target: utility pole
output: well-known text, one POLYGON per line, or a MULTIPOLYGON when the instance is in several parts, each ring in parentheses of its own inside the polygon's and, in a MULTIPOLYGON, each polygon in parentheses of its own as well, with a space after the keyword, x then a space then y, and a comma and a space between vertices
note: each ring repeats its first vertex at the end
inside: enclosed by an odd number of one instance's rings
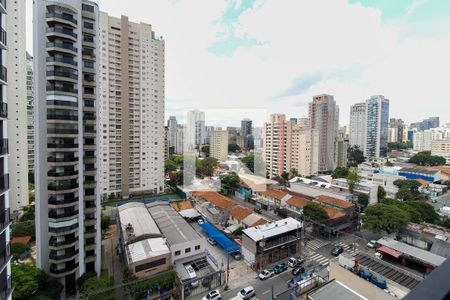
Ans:
POLYGON ((229 251, 227 251, 227 265, 226 280, 226 284, 224 290, 228 290, 229 286, 228 288, 229 276, 229 251))

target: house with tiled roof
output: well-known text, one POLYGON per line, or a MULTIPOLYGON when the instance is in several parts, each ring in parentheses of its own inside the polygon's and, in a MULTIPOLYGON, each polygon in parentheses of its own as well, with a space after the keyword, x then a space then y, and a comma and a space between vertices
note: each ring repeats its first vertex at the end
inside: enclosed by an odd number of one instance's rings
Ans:
POLYGON ((261 207, 262 209, 271 210, 284 205, 285 202, 291 197, 288 192, 284 190, 280 190, 269 187, 263 191, 254 191, 251 201, 255 204, 261 207))
POLYGON ((191 193, 194 200, 194 205, 197 210, 211 223, 215 224, 226 225, 227 222, 230 216, 230 213, 237 203, 231 199, 214 191, 197 191, 191 193))
POLYGON ((229 230, 231 232, 240 227, 247 228, 265 224, 270 221, 248 208, 241 205, 237 205, 230 211, 229 226, 229 230))
POLYGON ((315 198, 314 198, 313 202, 315 202, 324 206, 329 207, 335 209, 339 211, 344 211, 350 213, 354 211, 355 209, 355 205, 351 202, 342 200, 327 196, 321 195, 315 198))

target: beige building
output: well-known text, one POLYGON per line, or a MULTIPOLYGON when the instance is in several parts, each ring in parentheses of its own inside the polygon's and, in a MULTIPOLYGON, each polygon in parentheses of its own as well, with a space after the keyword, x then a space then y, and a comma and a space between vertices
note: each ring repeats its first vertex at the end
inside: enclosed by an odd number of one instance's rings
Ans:
POLYGON ((262 156, 266 164, 266 169, 269 176, 271 178, 277 175, 281 175, 287 169, 286 162, 286 154, 288 142, 287 139, 287 128, 288 124, 286 120, 286 116, 283 114, 274 114, 270 116, 270 121, 264 124, 263 133, 263 149, 262 156))
POLYGON ((134 194, 155 194, 164 191, 164 166, 165 144, 164 114, 165 74, 165 51, 164 41, 156 36, 150 24, 130 22, 126 16, 118 18, 110 16, 102 11, 100 17, 100 80, 101 84, 100 97, 100 143, 102 199, 112 196, 126 198, 134 194))
POLYGON ((219 129, 217 129, 212 132, 210 140, 210 156, 217 159, 219 161, 225 161, 227 160, 228 152, 228 131, 219 129))
POLYGON ((431 143, 431 149, 432 155, 434 155, 441 156, 446 158, 450 158, 450 139, 443 139, 439 140, 433 140, 431 143))
POLYGON ((330 171, 335 169, 334 156, 334 145, 337 135, 339 127, 339 107, 337 106, 333 96, 324 94, 322 95, 313 96, 313 101, 309 105, 309 116, 311 128, 319 130, 319 172, 323 172, 330 171))
POLYGON ((319 134, 317 129, 303 128, 290 122, 287 127, 287 142, 286 165, 286 171, 290 171, 294 169, 302 176, 318 175, 318 165, 319 143, 319 134))

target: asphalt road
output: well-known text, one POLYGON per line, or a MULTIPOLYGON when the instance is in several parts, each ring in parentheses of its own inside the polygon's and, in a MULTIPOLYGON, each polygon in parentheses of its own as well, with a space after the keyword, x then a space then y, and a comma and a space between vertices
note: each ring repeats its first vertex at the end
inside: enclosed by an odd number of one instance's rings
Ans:
POLYGON ((439 209, 444 206, 450 206, 450 192, 447 193, 436 198, 436 202, 434 203, 430 203, 436 208, 434 209, 439 209))

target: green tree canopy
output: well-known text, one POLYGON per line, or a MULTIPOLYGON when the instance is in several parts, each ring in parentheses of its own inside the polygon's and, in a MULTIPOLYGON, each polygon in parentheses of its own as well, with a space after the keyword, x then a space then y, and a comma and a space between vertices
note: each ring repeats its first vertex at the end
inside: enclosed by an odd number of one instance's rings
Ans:
POLYGON ((175 188, 176 186, 184 184, 183 183, 183 171, 179 171, 177 172, 173 172, 169 174, 169 180, 168 184, 173 187, 175 188))
POLYGON ((363 222, 363 227, 369 230, 374 233, 380 233, 385 232, 389 234, 393 233, 398 232, 406 226, 409 221, 409 216, 407 212, 398 207, 394 205, 389 205, 382 203, 378 203, 373 205, 370 205, 365 209, 364 214, 361 218, 363 222))
POLYGON ((30 249, 30 247, 28 245, 20 243, 13 243, 15 244, 11 244, 11 253, 13 257, 13 259, 18 259, 20 256, 21 255, 29 251, 30 249))
POLYGON ((205 158, 197 160, 197 174, 202 177, 207 176, 212 176, 213 174, 214 168, 216 168, 219 164, 218 160, 214 158, 210 157, 205 158))
POLYGON ((413 148, 413 144, 411 141, 408 141, 404 142, 398 142, 388 143, 388 151, 398 150, 402 150, 409 149, 413 148))
POLYGON ((353 193, 355 185, 359 183, 361 180, 361 178, 358 172, 357 168, 354 168, 350 169, 346 179, 348 184, 350 193, 353 193))
POLYGON ((407 201, 419 199, 422 199, 423 197, 419 191, 418 187, 419 188, 421 184, 418 181, 414 180, 405 180, 399 179, 394 181, 394 185, 396 185, 399 189, 399 190, 396 195, 396 198, 400 200, 407 201))
POLYGON ((437 224, 440 218, 439 214, 436 211, 433 206, 426 202, 421 200, 417 200, 415 201, 408 201, 406 204, 412 207, 417 210, 420 214, 422 220, 428 223, 437 224))
POLYGON ((289 178, 292 179, 292 178, 300 176, 297 170, 297 169, 294 168, 290 170, 289 174, 289 178))
POLYGON ((111 288, 114 284, 114 278, 109 276, 107 270, 102 270, 100 277, 94 276, 90 276, 83 281, 80 289, 80 293, 85 296, 89 299, 110 300, 114 299, 114 290, 109 290, 105 292, 100 293, 96 292, 103 289, 111 288), (89 297, 90 294, 93 294, 93 296, 89 297))
POLYGON ((201 148, 201 152, 203 152, 205 156, 205 157, 209 157, 210 155, 210 146, 208 145, 203 145, 201 148))
POLYGON ((385 162, 385 166, 390 167, 394 166, 394 164, 388 160, 385 162))
POLYGON ((416 154, 412 156, 409 160, 410 163, 414 163, 423 166, 434 166, 445 165, 447 160, 443 157, 439 156, 431 155, 431 151, 424 151, 416 154))
POLYGON ((38 291, 40 287, 39 283, 39 279, 42 275, 43 271, 36 268, 33 264, 27 263, 19 264, 11 263, 12 279, 12 284, 14 289, 13 294, 13 299, 29 299, 38 291))
POLYGON ((173 160, 167 159, 166 161, 165 159, 164 166, 165 170, 165 174, 176 171, 177 169, 177 165, 173 160))
POLYGON ((356 167, 360 164, 365 161, 364 153, 363 152, 359 147, 360 146, 351 146, 348 151, 348 165, 351 167, 356 167))
POLYGON ((358 201, 359 205, 360 205, 365 208, 369 203, 369 196, 367 194, 363 194, 362 193, 358 194, 358 201))
POLYGON ((377 198, 378 202, 381 202, 384 198, 385 200, 386 194, 386 192, 384 188, 382 187, 384 186, 379 185, 378 187, 377 194, 377 198))
POLYGON ((110 216, 108 216, 104 215, 103 210, 101 213, 101 229, 103 230, 107 230, 110 224, 110 218, 111 220, 110 216))
POLYGON ((323 223, 330 219, 325 209, 321 206, 315 203, 309 203, 304 206, 303 211, 304 216, 308 219, 314 222, 321 223, 323 223))
POLYGON ((226 192, 224 193, 227 194, 232 190, 238 186, 240 182, 240 179, 238 175, 234 172, 233 172, 228 173, 228 174, 220 176, 222 190, 226 192))
POLYGON ((236 152, 241 151, 241 147, 240 149, 239 145, 235 144, 228 144, 228 152, 234 152, 232 153, 236 152))
POLYGON ((254 172, 254 161, 255 157, 254 154, 249 154, 249 155, 242 158, 241 159, 242 163, 252 172, 254 172))
POLYGON ((27 221, 25 222, 15 223, 11 225, 12 235, 12 237, 26 236, 30 236, 35 237, 35 225, 33 221, 27 221))
POLYGON ((337 167, 333 172, 331 176, 335 179, 338 178, 347 178, 349 174, 349 169, 345 167, 337 167))

